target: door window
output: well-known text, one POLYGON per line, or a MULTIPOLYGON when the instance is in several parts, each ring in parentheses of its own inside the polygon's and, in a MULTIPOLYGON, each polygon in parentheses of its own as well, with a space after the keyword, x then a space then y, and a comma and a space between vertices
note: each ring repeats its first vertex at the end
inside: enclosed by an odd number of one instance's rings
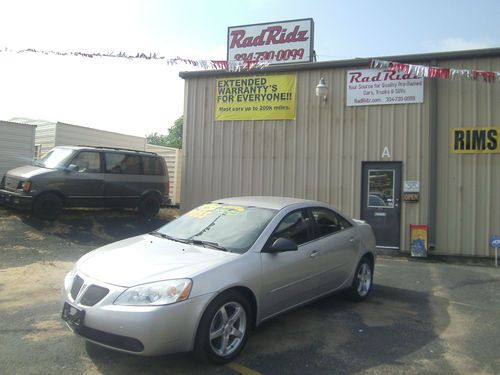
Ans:
POLYGON ((100 172, 100 157, 98 152, 94 152, 82 151, 69 163, 75 165, 79 168, 77 171, 81 173, 96 173, 100 172))
POLYGON ((321 237, 335 233, 352 226, 348 221, 336 213, 328 209, 324 208, 312 208, 312 215, 314 219, 316 226, 315 237, 317 238, 321 237))
POLYGON ((299 210, 291 213, 286 216, 280 223, 273 233, 271 237, 270 245, 271 244, 280 237, 290 239, 297 243, 298 246, 311 240, 311 234, 310 221, 305 210, 299 210))
POLYGON ((395 181, 394 170, 368 170, 368 195, 367 199, 368 207, 385 208, 394 208, 394 197, 395 181))
POLYGON ((137 155, 126 154, 116 153, 105 153, 106 167, 106 173, 127 174, 141 174, 141 166, 140 157, 137 155))

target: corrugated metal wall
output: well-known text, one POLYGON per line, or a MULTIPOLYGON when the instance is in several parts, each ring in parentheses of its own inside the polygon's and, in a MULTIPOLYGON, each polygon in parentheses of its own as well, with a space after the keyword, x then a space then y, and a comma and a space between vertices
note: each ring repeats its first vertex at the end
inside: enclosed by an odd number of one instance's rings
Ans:
MULTIPOLYGON (((437 234, 436 252, 457 255, 491 256, 495 253, 489 246, 488 241, 491 235, 500 233, 500 154, 451 154, 451 129, 463 127, 500 127, 500 84, 461 79, 449 81, 440 80, 438 86, 438 157, 437 234)), ((458 69, 469 69, 489 71, 500 71, 500 58, 489 58, 487 59, 477 59, 442 61, 439 65, 443 67, 452 67, 458 69)))
POLYGON ((39 155, 42 156, 55 146, 55 139, 56 123, 45 123, 43 124, 37 125, 36 129, 35 138, 35 145, 40 147, 39 155))
POLYGON ((181 181, 181 174, 182 166, 181 168, 182 153, 180 149, 149 144, 146 144, 146 151, 154 152, 160 155, 165 159, 167 166, 169 174, 169 181, 170 187, 169 192, 169 196, 173 205, 178 205, 181 201, 180 193, 181 181))
MULTIPOLYGON (((403 161, 403 180, 418 180, 421 184, 421 201, 427 200, 429 194, 428 187, 429 164, 428 160, 429 112, 427 104, 413 104, 357 107, 346 107, 345 93, 347 69, 327 69, 295 72, 289 72, 297 75, 297 113, 295 121, 234 121, 214 122, 214 111, 215 77, 187 79, 185 92, 184 161, 182 199, 183 212, 203 202, 222 197, 244 195, 275 195, 314 199, 329 202, 351 216, 360 217, 361 175, 361 161, 381 161, 384 146, 389 147, 392 156, 389 161, 403 161), (324 77, 331 90, 326 104, 315 96, 315 89, 320 77, 324 77)), ((402 206, 402 249, 409 249, 409 224, 426 224, 428 219, 428 205, 417 203, 402 206)), ((425 98, 429 96, 429 90, 425 86, 425 98)))
POLYGON ((55 142, 55 146, 72 145, 105 146, 110 147, 120 147, 138 150, 145 150, 146 140, 144 137, 140 137, 112 132, 91 128, 58 122, 56 125, 55 142))
POLYGON ((35 132, 35 126, 4 121, 0 121, 0 179, 8 170, 25 165, 31 164, 34 156, 35 132))

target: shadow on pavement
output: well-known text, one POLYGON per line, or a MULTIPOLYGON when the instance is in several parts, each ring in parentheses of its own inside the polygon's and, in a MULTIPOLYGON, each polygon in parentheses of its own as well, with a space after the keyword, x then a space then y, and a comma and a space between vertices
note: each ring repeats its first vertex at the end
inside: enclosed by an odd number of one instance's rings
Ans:
MULTIPOLYGON (((375 285, 373 293, 367 301, 359 303, 350 302, 337 294, 284 314, 260 326, 250 337, 248 343, 236 362, 250 369, 263 374, 334 374, 355 373, 377 367, 396 364, 409 354, 421 351, 423 358, 440 356, 444 350, 440 345, 434 345, 431 351, 427 347, 449 326, 448 303, 446 299, 408 290, 375 285)), ((221 374, 235 373, 224 367, 219 367, 198 363, 187 353, 157 357, 141 357, 119 353, 87 343, 86 351, 94 364, 102 374, 131 374, 136 372, 174 374, 196 374, 200 373, 221 374)), ((435 369, 444 373, 454 370, 447 368, 435 369)))

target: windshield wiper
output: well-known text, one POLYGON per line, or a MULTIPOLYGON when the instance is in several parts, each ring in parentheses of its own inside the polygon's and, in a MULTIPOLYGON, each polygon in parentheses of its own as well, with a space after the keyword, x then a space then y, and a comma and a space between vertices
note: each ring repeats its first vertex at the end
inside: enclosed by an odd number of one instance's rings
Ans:
POLYGON ((152 232, 151 232, 148 234, 155 236, 170 240, 183 243, 188 243, 188 241, 183 239, 170 236, 156 231, 152 232))
POLYGON ((187 243, 193 244, 195 245, 207 247, 219 250, 224 251, 230 252, 231 251, 224 247, 219 245, 218 243, 207 241, 191 239, 186 241, 188 242, 187 243))

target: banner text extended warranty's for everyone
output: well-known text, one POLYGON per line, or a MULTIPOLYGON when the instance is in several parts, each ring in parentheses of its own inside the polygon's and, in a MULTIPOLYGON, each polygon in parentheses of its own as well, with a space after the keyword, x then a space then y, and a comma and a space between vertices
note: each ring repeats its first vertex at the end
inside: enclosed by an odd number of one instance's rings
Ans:
POLYGON ((215 121, 230 120, 291 120, 295 119, 296 111, 296 75, 290 74, 285 75, 255 76, 223 78, 216 80, 215 111, 215 121))

